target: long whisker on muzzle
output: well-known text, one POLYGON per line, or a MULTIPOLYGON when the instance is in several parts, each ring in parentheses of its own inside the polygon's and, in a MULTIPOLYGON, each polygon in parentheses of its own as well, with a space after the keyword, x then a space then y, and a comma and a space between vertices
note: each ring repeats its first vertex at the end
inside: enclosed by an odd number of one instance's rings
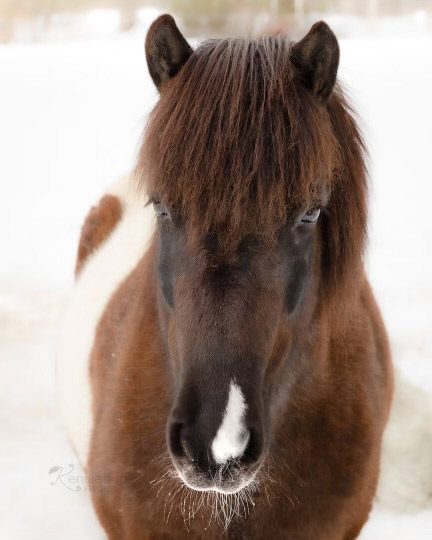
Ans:
POLYGON ((213 491, 224 495, 238 493, 253 482, 262 463, 264 450, 262 425, 253 393, 236 377, 232 377, 222 385, 206 385, 205 390, 196 383, 185 383, 177 399, 169 420, 167 434, 168 446, 172 460, 183 482, 189 487, 198 491, 213 491))

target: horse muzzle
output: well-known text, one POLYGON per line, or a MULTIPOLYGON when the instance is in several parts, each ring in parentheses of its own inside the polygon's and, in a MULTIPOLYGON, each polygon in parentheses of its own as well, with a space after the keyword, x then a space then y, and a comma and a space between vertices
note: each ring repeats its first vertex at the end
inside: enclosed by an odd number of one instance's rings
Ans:
POLYGON ((168 425, 167 442, 171 457, 180 477, 188 487, 197 490, 212 490, 227 494, 237 492, 253 482, 263 460, 264 439, 262 426, 253 408, 249 407, 240 387, 234 380, 228 384, 228 397, 218 404, 216 399, 206 399, 204 403, 198 403, 192 392, 183 392, 172 412, 168 425))

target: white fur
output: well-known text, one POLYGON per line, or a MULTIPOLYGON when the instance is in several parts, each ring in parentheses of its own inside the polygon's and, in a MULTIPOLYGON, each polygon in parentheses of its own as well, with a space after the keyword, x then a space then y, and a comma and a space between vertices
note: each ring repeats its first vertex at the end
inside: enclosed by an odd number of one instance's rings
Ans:
POLYGON ((154 227, 153 208, 145 208, 143 201, 139 201, 132 196, 132 191, 129 186, 129 179, 125 179, 111 190, 110 194, 116 195, 122 203, 123 215, 111 234, 85 264, 76 282, 67 310, 59 347, 57 365, 57 377, 61 411, 64 417, 71 441, 82 464, 86 466, 92 429, 91 392, 89 373, 89 361, 94 342, 96 329, 109 301, 119 286, 135 267, 145 252, 154 227))
MULTIPOLYGON (((132 197, 126 179, 108 192, 120 198, 123 208, 123 217, 110 236, 86 263, 75 285, 67 310, 58 352, 57 375, 60 405, 70 437, 82 464, 86 466, 92 427, 91 394, 89 375, 89 361, 97 326, 111 297, 145 252, 154 227, 153 210, 132 197)), ((402 511, 407 509, 415 511, 432 506, 432 400, 431 396, 397 376, 395 397, 391 417, 385 434, 381 467, 381 473, 377 497, 383 507, 402 511)), ((223 419, 212 445, 213 456, 218 463, 223 464, 229 459, 241 456, 247 447, 249 435, 244 426, 244 417, 247 408, 241 388, 232 380, 223 419)))
POLYGON ((382 507, 401 512, 409 511, 413 512, 432 507, 432 395, 413 385, 398 372, 396 373, 394 401, 390 418, 384 437, 380 479, 377 492, 377 498, 382 507))
POLYGON ((249 433, 246 429, 244 423, 244 419, 247 408, 243 394, 240 387, 232 380, 230 383, 228 399, 222 422, 214 439, 211 446, 214 459, 219 464, 224 464, 230 459, 234 459, 243 455, 249 440, 249 433))

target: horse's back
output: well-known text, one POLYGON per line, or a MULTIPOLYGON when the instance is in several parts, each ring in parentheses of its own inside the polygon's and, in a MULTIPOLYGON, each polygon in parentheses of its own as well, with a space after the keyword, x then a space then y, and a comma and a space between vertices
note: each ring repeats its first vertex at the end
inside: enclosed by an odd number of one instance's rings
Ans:
POLYGON ((146 208, 143 202, 134 197, 130 178, 125 178, 113 187, 88 214, 82 228, 76 264, 76 280, 66 312, 57 357, 57 379, 61 411, 64 417, 71 441, 82 464, 86 466, 92 428, 92 397, 89 365, 97 328, 110 300, 121 284, 133 270, 145 252, 153 229, 153 214, 150 208, 146 208))

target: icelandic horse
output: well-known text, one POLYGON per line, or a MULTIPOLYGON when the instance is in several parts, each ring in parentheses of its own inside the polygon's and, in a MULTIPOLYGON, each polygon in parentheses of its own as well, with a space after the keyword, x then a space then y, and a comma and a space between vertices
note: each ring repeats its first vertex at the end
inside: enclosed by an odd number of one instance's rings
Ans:
POLYGON ((92 499, 98 516, 110 540, 205 538, 319 540, 347 540, 356 538, 368 518, 377 483, 383 431, 388 417, 392 392, 392 368, 386 332, 364 270, 363 260, 367 223, 367 185, 362 138, 350 106, 336 81, 339 58, 338 39, 324 22, 316 23, 302 40, 294 43, 282 36, 209 40, 192 49, 170 15, 161 16, 150 26, 145 47, 149 72, 161 95, 146 128, 135 174, 106 194, 85 220, 79 245, 76 284, 67 319, 58 370, 63 409, 74 446, 92 482, 92 499))

